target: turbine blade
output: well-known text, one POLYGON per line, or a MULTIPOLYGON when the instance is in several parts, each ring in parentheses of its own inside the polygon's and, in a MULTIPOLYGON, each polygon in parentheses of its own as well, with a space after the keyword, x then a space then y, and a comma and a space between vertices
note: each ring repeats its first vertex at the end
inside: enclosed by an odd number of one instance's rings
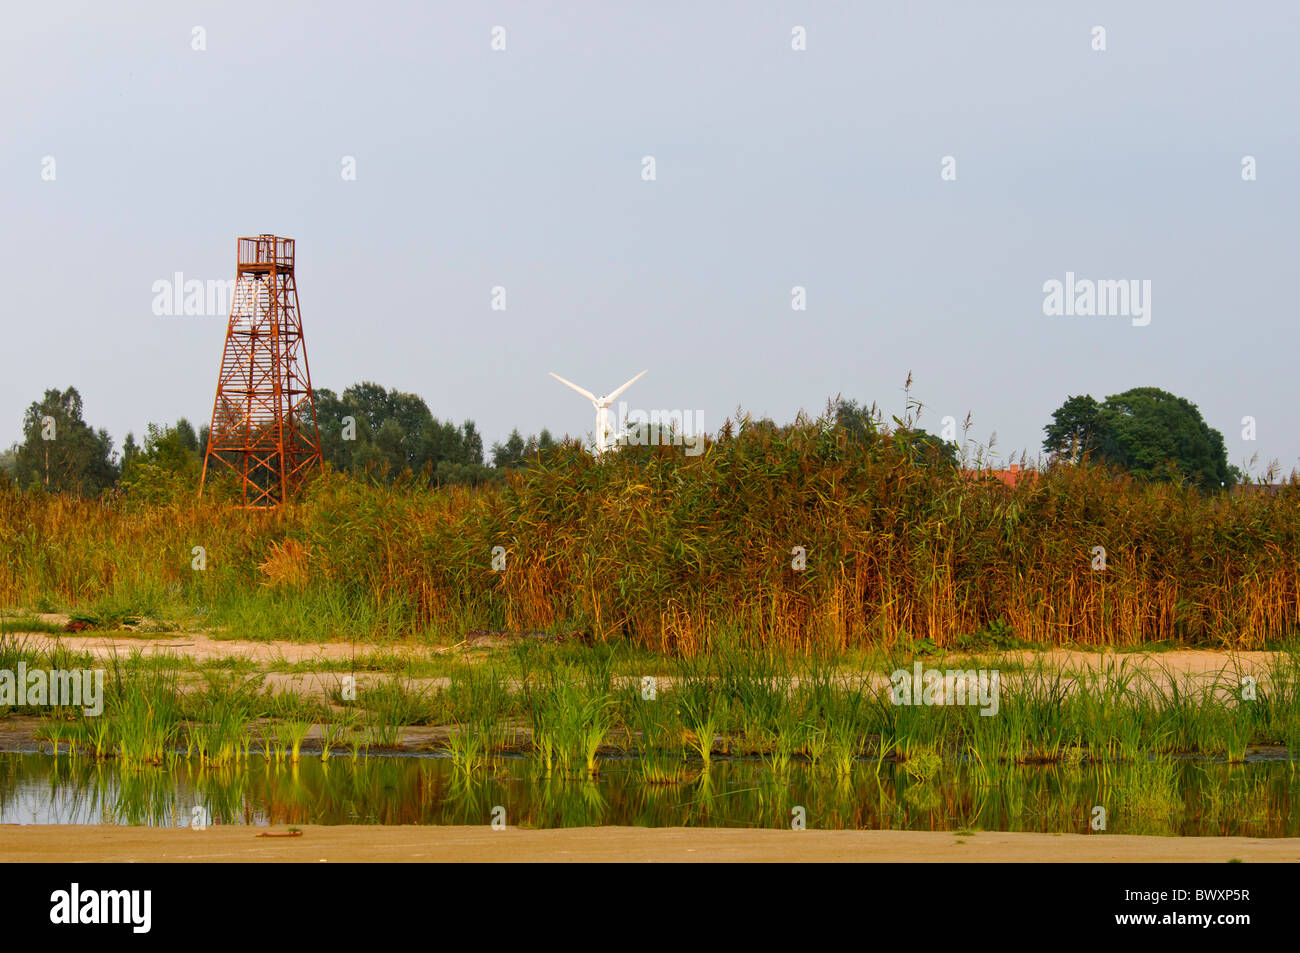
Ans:
POLYGON ((553 378, 577 392, 593 402, 597 401, 596 396, 584 389, 552 372, 548 372, 553 378))
POLYGON ((647 369, 638 374, 616 390, 607 396, 607 400, 611 401, 617 397, 648 371, 647 369))

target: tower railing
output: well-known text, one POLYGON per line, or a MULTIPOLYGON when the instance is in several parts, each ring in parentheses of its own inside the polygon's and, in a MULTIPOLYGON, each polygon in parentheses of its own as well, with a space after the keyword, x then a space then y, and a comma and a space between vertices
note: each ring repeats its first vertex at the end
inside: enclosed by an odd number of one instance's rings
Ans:
POLYGON ((237 265, 238 273, 259 272, 270 270, 293 272, 294 266, 294 240, 270 235, 262 235, 255 237, 246 237, 238 239, 237 265))
POLYGON ((275 507, 286 501, 314 474, 323 471, 319 434, 294 276, 294 240, 266 234, 238 239, 236 284, 219 373, 199 491, 201 496, 210 471, 236 475, 243 507, 275 507))

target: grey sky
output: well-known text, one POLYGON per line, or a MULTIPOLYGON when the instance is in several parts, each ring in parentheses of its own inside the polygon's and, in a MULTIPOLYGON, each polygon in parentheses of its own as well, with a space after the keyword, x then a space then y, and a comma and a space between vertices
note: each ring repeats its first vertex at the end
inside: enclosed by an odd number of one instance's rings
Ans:
POLYGON ((226 317, 155 317, 154 280, 233 278, 236 236, 270 231, 297 239, 299 287, 313 382, 337 390, 363 379, 421 394, 437 417, 476 420, 489 443, 514 428, 586 434, 592 407, 547 376, 552 370, 600 394, 649 367, 624 397, 633 407, 701 410, 710 431, 739 406, 784 421, 838 393, 902 413, 901 385, 911 369, 929 430, 971 411, 980 442, 996 429, 1000 451, 1039 450, 1043 425, 1067 395, 1156 385, 1195 401, 1239 465, 1253 453, 1298 466, 1296 291, 1300 3, 684 3, 645 4, 38 3, 10 7, 0 45, 0 251, 6 360, 0 379, 0 446, 19 439, 22 411, 48 387, 78 387, 88 420, 121 440, 150 421, 208 421, 226 317), (1070 272, 1088 279, 1150 279, 1151 325, 1134 328, 1127 317, 1045 317, 1042 283, 1070 272), (1241 440, 1242 416, 1258 418, 1259 441, 1241 440), (492 286, 506 287, 508 311, 489 310, 492 286), (808 311, 791 311, 792 286, 807 287, 808 311), (1241 180, 1244 155, 1257 158, 1258 181, 1241 180), (490 50, 492 26, 506 27, 506 51, 490 50), (657 181, 641 180, 642 156, 656 157, 657 181), (957 181, 940 180, 944 155, 956 157, 957 181), (342 156, 356 156, 357 181, 341 178, 342 156), (807 28, 807 51, 790 49, 795 25, 807 28), (1106 27, 1106 52, 1092 50, 1092 26, 1106 27), (55 157, 57 179, 41 181, 42 157, 55 157), (206 29, 206 51, 192 50, 192 26, 206 29))

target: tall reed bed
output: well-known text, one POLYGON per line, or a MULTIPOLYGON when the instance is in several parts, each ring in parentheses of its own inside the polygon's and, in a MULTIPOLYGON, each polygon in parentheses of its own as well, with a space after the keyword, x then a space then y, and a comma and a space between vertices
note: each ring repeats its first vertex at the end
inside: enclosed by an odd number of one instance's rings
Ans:
POLYGON ((676 447, 628 448, 599 461, 570 445, 484 489, 379 487, 334 474, 316 481, 303 501, 271 513, 248 512, 186 496, 148 504, 116 495, 89 501, 0 488, 0 605, 156 614, 184 625, 222 624, 231 634, 306 639, 462 634, 467 627, 580 629, 598 640, 621 636, 646 647, 686 654, 711 650, 720 630, 744 630, 759 644, 803 651, 925 640, 948 648, 964 635, 994 629, 1031 642, 1121 646, 1161 640, 1252 648, 1292 636, 1300 621, 1300 484, 1272 493, 1203 495, 1192 488, 1144 484, 1097 468, 1061 466, 1009 488, 991 480, 965 479, 944 463, 901 449, 884 435, 862 442, 817 420, 780 430, 751 428, 723 434, 695 458, 676 447), (1105 570, 1092 568, 1096 546, 1106 549, 1105 570), (806 552, 806 567, 793 568, 795 546, 806 552), (201 545, 207 566, 193 568, 201 545))

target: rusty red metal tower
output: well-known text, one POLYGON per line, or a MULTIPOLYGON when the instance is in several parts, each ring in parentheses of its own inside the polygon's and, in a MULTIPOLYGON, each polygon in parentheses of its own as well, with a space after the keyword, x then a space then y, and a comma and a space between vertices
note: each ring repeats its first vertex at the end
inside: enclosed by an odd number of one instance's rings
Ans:
POLYGON ((200 485, 200 496, 210 467, 218 474, 228 468, 240 476, 242 505, 252 508, 275 507, 291 498, 311 474, 324 470, 294 274, 294 240, 268 234, 237 239, 237 275, 200 485))

